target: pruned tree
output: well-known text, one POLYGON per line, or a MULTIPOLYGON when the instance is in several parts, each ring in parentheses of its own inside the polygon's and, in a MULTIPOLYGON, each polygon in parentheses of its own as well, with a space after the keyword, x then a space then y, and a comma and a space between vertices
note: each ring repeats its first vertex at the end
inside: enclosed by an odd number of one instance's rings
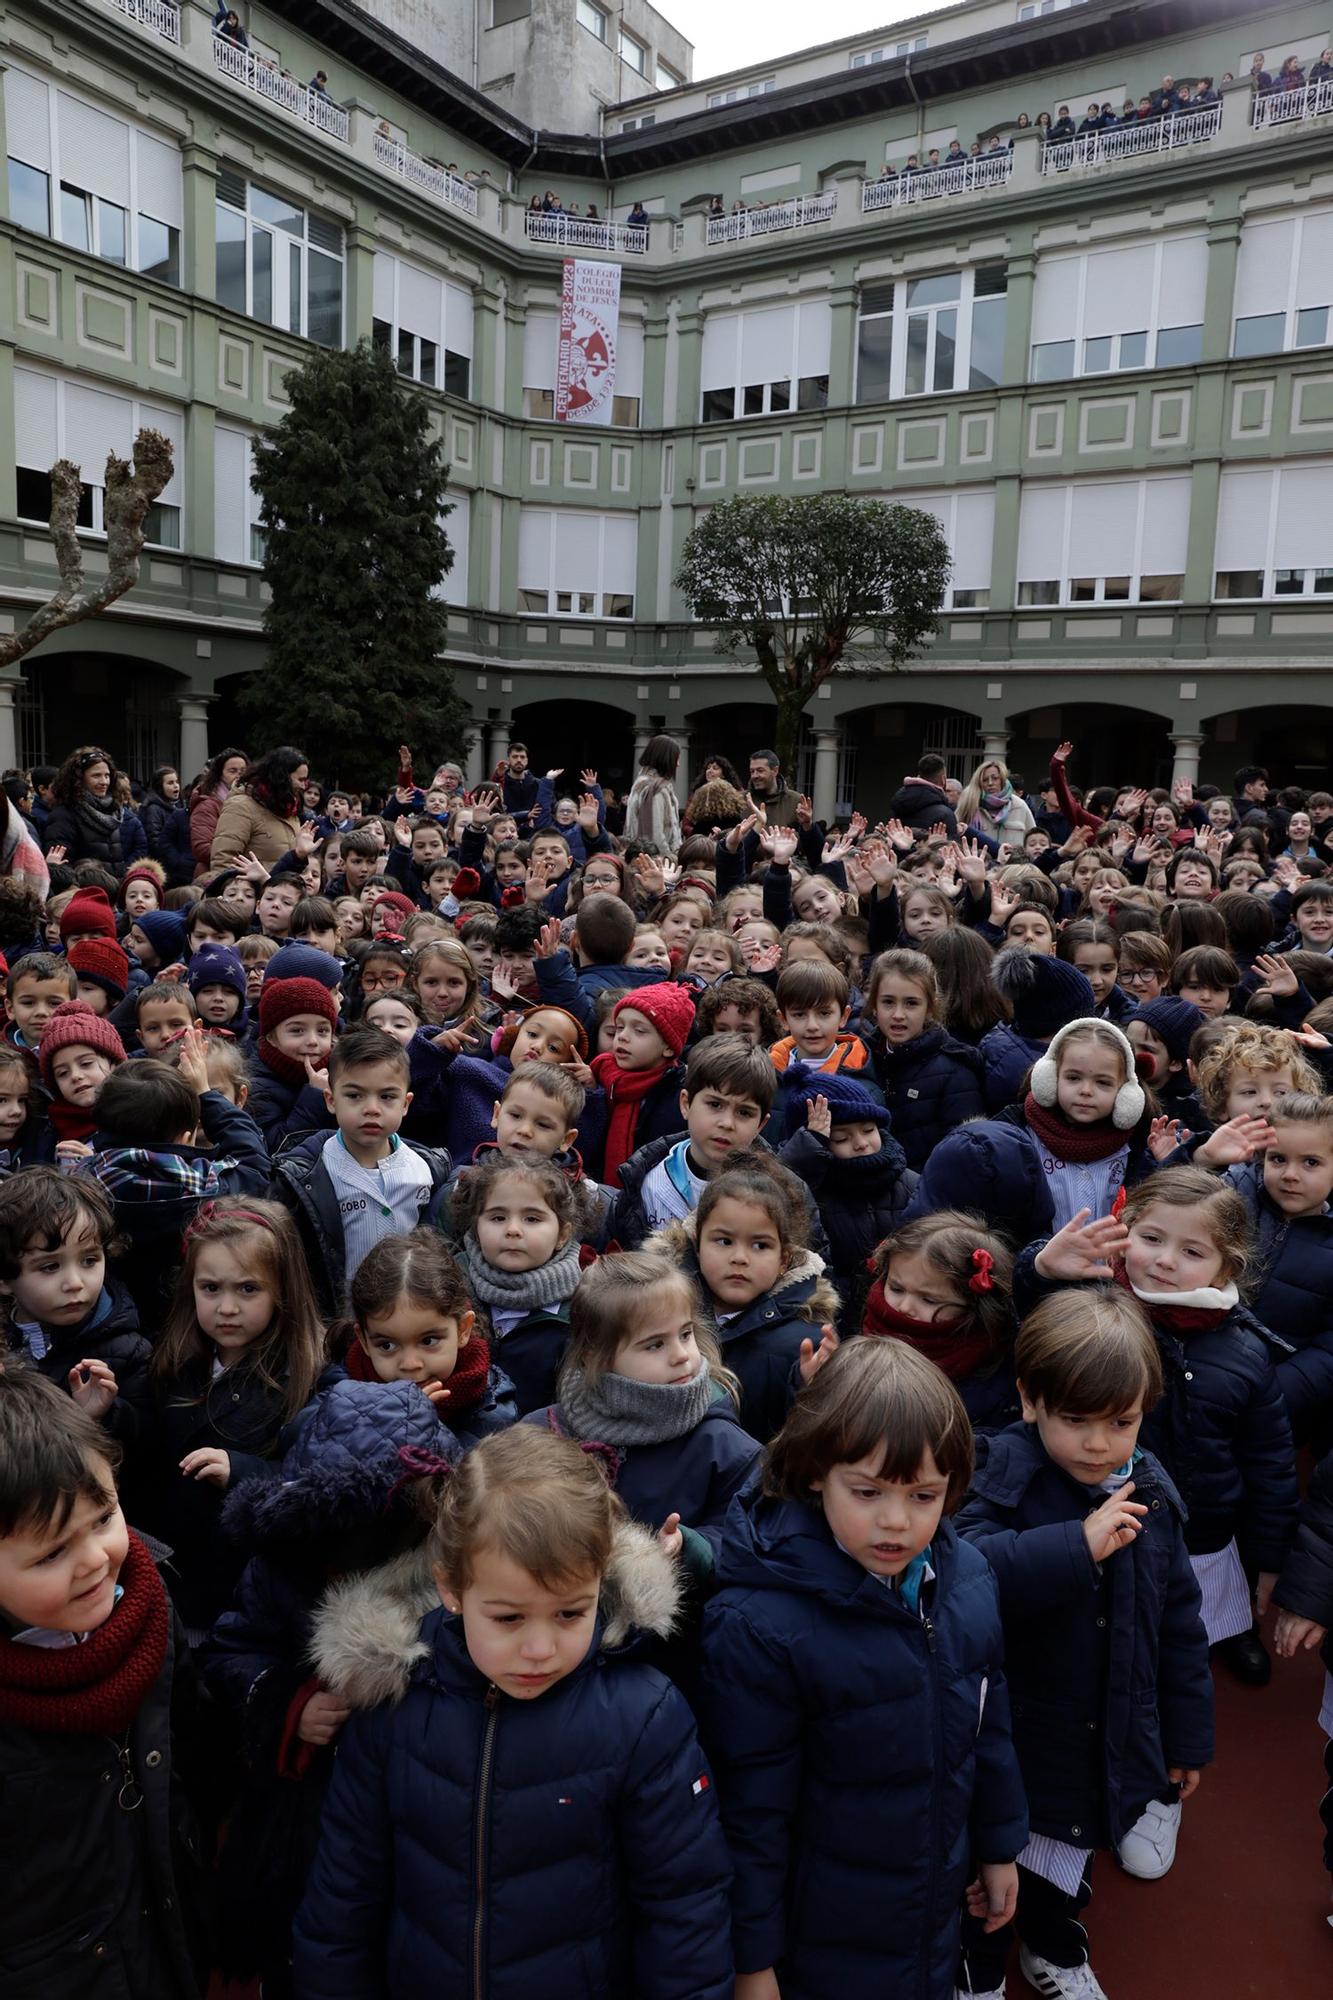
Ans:
POLYGON ((446 530, 448 468, 424 398, 407 387, 387 357, 364 342, 355 350, 317 350, 287 378, 288 413, 254 442, 255 482, 266 541, 264 575, 272 593, 263 618, 269 655, 239 698, 257 741, 299 743, 320 775, 344 783, 380 784, 402 741, 423 747, 423 761, 460 755, 466 744, 469 719, 444 660, 449 614, 438 587, 454 561, 446 530))
POLYGON ((105 468, 104 519, 107 548, 107 572, 90 587, 84 572, 84 547, 76 528, 81 495, 81 468, 68 459, 57 460, 50 473, 52 495, 50 528, 60 579, 59 589, 16 633, 0 637, 0 669, 23 658, 52 633, 98 615, 138 583, 146 514, 170 481, 173 470, 172 444, 156 430, 142 429, 135 439, 132 462, 109 453, 105 468))
POLYGON ((785 770, 794 770, 802 716, 808 702, 836 670, 881 674, 900 667, 936 629, 952 564, 947 543, 934 516, 902 505, 868 502, 837 494, 799 498, 737 498, 712 507, 687 538, 675 582, 695 617, 717 628, 717 650, 733 654, 747 646, 777 704, 776 749, 785 770))

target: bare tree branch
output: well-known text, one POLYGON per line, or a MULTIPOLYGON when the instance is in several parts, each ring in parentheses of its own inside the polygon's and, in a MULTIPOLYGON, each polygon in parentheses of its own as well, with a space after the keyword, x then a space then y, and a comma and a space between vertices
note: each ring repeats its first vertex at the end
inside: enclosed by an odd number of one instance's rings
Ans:
POLYGON ((111 453, 107 458, 103 507, 108 559, 107 575, 91 588, 86 587, 83 546, 76 527, 81 492, 80 467, 63 458, 51 468, 52 499, 50 529, 61 583, 54 594, 16 634, 0 637, 0 669, 13 665, 54 632, 98 615, 139 581, 145 515, 173 475, 173 447, 159 432, 144 429, 135 438, 133 465, 111 453))

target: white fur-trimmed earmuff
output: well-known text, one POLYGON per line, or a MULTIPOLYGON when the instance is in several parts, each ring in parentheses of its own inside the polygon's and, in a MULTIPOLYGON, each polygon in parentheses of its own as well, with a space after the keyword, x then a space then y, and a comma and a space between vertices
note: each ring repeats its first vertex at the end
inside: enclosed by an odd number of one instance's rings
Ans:
POLYGON ((1030 1089, 1038 1105, 1048 1109, 1056 1106, 1058 1097, 1058 1054, 1061 1044, 1078 1033, 1091 1029, 1113 1038, 1123 1055, 1129 1079, 1119 1088, 1114 1102, 1111 1122, 1117 1131, 1131 1131, 1142 1117, 1146 1106, 1146 1098, 1142 1085, 1137 1081, 1135 1052, 1122 1030, 1112 1022, 1094 1017, 1076 1019, 1063 1025, 1052 1038, 1045 1053, 1032 1068, 1030 1089))

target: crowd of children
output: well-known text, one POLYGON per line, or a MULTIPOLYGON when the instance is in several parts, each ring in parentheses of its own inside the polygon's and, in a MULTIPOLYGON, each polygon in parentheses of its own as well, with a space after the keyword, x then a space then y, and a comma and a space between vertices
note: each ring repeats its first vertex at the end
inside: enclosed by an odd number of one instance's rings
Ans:
MULTIPOLYGON (((432 1989, 500 2000, 819 2000, 860 1990, 907 2000, 1001 2000, 1010 1953, 1050 2000, 1104 2000, 1083 1921, 1098 1852, 1147 1881, 1167 1875, 1213 1751, 1212 1664, 1258 1689, 1298 1650, 1333 1644, 1333 1110, 1333 794, 1269 793, 1266 772, 1242 768, 1235 793, 1071 787, 1066 743, 1032 797, 992 758, 965 791, 926 757, 883 824, 824 828, 760 751, 745 781, 710 757, 675 847, 616 834, 595 772, 534 778, 518 743, 490 786, 415 786, 407 752, 380 814, 304 784, 301 752, 223 753, 191 793, 225 834, 231 799, 275 819, 274 851, 210 867, 215 830, 176 886, 152 853, 121 870, 50 850, 50 894, 0 881, 5 1020, 0 1056, 0 1847, 0 1989, 15 2000, 191 2000, 217 1975, 301 2000, 407 2000, 432 1989)), ((73 777, 112 760, 91 745, 66 760, 73 777)))

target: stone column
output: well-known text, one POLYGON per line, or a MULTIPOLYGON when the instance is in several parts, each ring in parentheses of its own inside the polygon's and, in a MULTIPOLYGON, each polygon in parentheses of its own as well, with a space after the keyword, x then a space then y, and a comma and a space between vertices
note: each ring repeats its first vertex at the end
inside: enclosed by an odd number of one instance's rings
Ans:
POLYGON ((489 750, 486 768, 487 774, 495 770, 497 765, 507 760, 509 744, 510 720, 506 719, 491 722, 489 734, 489 750))
POLYGON ((485 776, 484 755, 484 722, 476 722, 465 758, 464 775, 465 788, 472 793, 483 781, 485 776))
POLYGON ((996 759, 1007 764, 1009 732, 1001 730, 985 729, 982 736, 982 746, 981 761, 996 759))
POLYGON ((837 728, 816 730, 814 736, 814 758, 812 804, 815 819, 826 826, 832 821, 836 812, 838 761, 840 742, 840 732, 837 728))
POLYGON ((1169 739, 1174 747, 1174 757, 1172 775, 1172 787, 1186 780, 1193 784, 1199 782, 1200 756, 1204 738, 1201 733, 1172 733, 1169 739))
POLYGON ((19 679, 16 675, 0 677, 0 768, 7 770, 16 767, 18 759, 16 716, 16 699, 19 689, 19 679))
POLYGON ((691 789, 691 759, 693 731, 688 725, 677 725, 668 731, 680 747, 680 755, 674 780, 674 788, 679 804, 683 808, 689 798, 691 789))
POLYGON ((193 777, 203 770, 209 759, 208 716, 208 697, 187 696, 178 698, 179 724, 179 758, 178 769, 182 784, 188 786, 193 777))

